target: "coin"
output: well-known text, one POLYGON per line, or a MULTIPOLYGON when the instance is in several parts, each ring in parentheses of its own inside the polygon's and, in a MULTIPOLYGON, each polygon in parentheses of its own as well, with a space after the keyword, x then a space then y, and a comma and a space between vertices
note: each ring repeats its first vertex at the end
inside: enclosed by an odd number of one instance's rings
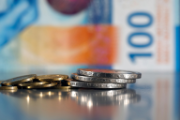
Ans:
POLYGON ((59 86, 55 86, 52 88, 59 89, 70 89, 72 87, 70 86, 63 86, 57 85, 59 86))
POLYGON ((78 69, 77 72, 79 75, 83 75, 87 76, 98 77, 113 78, 124 79, 136 79, 141 78, 141 73, 137 72, 122 70, 116 70, 100 69, 78 69))
POLYGON ((76 80, 77 80, 85 82, 92 82, 107 83, 135 83, 136 81, 136 79, 121 79, 107 78, 94 77, 88 76, 83 76, 79 75, 76 73, 72 73, 71 77, 76 80))
POLYGON ((33 86, 39 86, 43 85, 48 84, 48 82, 42 81, 43 82, 39 82, 25 83, 19 83, 18 86, 20 87, 33 86))
POLYGON ((26 86, 27 89, 35 89, 48 88, 56 86, 58 84, 55 82, 51 82, 53 83, 44 84, 46 85, 34 86, 26 86))
POLYGON ((51 75, 45 75, 37 76, 36 79, 38 79, 40 81, 60 81, 66 79, 68 79, 68 75, 57 74, 53 74, 51 75))
POLYGON ((0 90, 17 90, 18 89, 17 86, 2 86, 1 85, 0 90))
POLYGON ((4 86, 12 85, 16 85, 20 83, 33 81, 34 78, 35 80, 36 74, 29 74, 31 75, 26 75, 17 77, 7 80, 3 81, 1 84, 4 86))
POLYGON ((90 88, 99 88, 106 89, 121 88, 125 88, 126 86, 126 84, 121 84, 117 83, 119 84, 115 83, 99 83, 85 82, 74 81, 70 81, 70 85, 71 87, 75 87, 90 88))

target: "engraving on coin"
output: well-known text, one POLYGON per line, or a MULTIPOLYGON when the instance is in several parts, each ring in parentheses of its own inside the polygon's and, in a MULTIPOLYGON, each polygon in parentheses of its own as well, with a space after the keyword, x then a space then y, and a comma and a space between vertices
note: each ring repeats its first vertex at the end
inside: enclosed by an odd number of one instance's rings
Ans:
POLYGON ((125 84, 121 84, 115 83, 117 84, 113 83, 91 83, 83 82, 75 81, 71 81, 70 84, 72 87, 76 87, 91 88, 113 88, 111 89, 116 88, 125 88, 125 84))

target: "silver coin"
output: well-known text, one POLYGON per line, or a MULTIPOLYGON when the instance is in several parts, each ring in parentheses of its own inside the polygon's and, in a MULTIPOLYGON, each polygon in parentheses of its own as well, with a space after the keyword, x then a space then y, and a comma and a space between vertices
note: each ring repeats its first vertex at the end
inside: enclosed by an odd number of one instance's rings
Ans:
POLYGON ((116 70, 100 69, 78 69, 77 72, 79 75, 83 75, 87 76, 98 77, 110 78, 125 79, 136 79, 141 78, 141 73, 137 72, 122 70, 116 70))
POLYGON ((90 88, 97 88, 108 89, 121 88, 125 88, 126 86, 126 84, 122 84, 112 83, 99 83, 85 82, 74 81, 70 81, 70 85, 71 87, 75 87, 90 88))
POLYGON ((107 83, 125 83, 123 84, 130 83, 135 83, 136 81, 136 79, 121 79, 107 78, 95 77, 87 76, 83 76, 79 75, 76 73, 72 73, 71 76, 73 79, 85 82, 92 82, 107 83))

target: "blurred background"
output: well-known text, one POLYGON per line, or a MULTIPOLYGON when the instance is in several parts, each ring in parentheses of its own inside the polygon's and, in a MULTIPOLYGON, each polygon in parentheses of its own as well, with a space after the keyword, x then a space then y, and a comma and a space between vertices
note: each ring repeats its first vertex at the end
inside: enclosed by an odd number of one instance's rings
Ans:
POLYGON ((180 12, 179 5, 179 0, 0 0, 0 69, 1 73, 11 72, 32 73, 47 73, 51 71, 54 71, 68 74, 74 72, 78 68, 83 68, 87 67, 94 68, 106 68, 134 70, 142 72, 151 71, 158 71, 169 72, 180 71, 179 59, 180 35, 180 20, 179 16, 180 12))
POLYGON ((0 118, 4 120, 18 119, 19 120, 31 120, 37 118, 55 120, 52 118, 67 118, 76 120, 93 119, 104 119, 108 120, 112 119, 137 120, 179 120, 180 116, 180 75, 173 72, 180 72, 180 0, 0 0, 0 81, 21 75, 33 73, 36 74, 69 74, 75 72, 77 68, 97 68, 118 69, 133 70, 141 72, 143 77, 134 84, 127 86, 127 89, 112 90, 107 91, 101 90, 72 89, 67 91, 61 90, 20 90, 16 91, 0 90, 0 118))

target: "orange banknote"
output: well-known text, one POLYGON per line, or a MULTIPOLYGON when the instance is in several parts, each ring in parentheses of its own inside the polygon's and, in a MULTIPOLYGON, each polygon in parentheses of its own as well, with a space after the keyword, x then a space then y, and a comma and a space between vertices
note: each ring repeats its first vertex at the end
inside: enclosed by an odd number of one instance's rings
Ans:
POLYGON ((116 27, 108 25, 89 25, 87 26, 64 27, 46 26, 31 26, 23 31, 20 36, 21 50, 20 49, 21 52, 20 56, 22 63, 29 64, 70 64, 74 65, 78 64, 95 65, 110 65, 114 63, 116 59, 117 49, 117 31, 116 27))

